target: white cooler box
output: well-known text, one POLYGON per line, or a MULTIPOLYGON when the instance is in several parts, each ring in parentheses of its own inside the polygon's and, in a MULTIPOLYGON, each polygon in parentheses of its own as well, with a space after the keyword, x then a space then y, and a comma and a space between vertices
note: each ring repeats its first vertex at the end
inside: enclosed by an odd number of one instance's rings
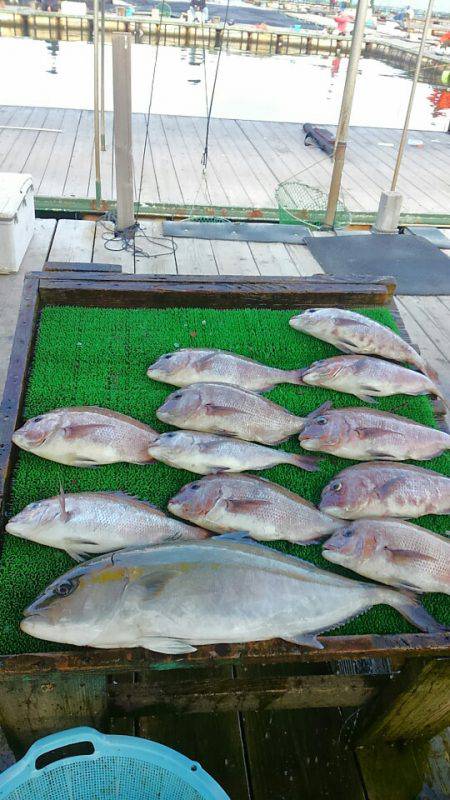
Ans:
POLYGON ((31 175, 16 173, 0 173, 0 273, 18 272, 19 268, 27 248, 33 235, 35 218, 34 203, 34 193, 31 175))

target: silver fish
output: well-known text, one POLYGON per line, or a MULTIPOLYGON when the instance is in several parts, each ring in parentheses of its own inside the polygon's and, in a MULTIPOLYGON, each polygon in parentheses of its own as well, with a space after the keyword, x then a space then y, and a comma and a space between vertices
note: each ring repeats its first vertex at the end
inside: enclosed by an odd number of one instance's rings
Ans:
POLYGON ((328 409, 307 421, 299 437, 301 446, 306 450, 327 452, 345 458, 356 460, 426 460, 438 456, 450 447, 450 434, 428 427, 403 417, 377 410, 362 408, 328 409))
POLYGON ((367 402, 373 402, 375 397, 384 397, 398 394, 417 395, 431 394, 440 398, 446 403, 445 398, 441 390, 428 376, 386 360, 369 356, 350 355, 335 357, 316 362, 303 370, 302 376, 304 384, 318 386, 352 394, 367 402))
POLYGON ((148 452, 148 448, 158 435, 151 427, 128 416, 107 409, 94 406, 60 408, 30 419, 13 434, 12 441, 19 447, 47 459, 72 466, 85 467, 122 462, 141 464, 153 461, 148 452))
POLYGON ((429 368, 424 360, 411 345, 387 327, 363 315, 347 309, 329 308, 313 308, 291 318, 289 324, 294 328, 331 344, 344 352, 359 353, 369 355, 377 355, 395 361, 403 362, 413 365, 419 370, 429 375, 432 380, 437 380, 437 374, 429 368))
POLYGON ((298 417, 282 407, 255 393, 249 392, 234 386, 215 383, 200 383, 176 391, 169 395, 163 405, 157 410, 156 415, 161 421, 183 428, 211 433, 228 434, 242 439, 271 445, 280 443, 301 430, 305 422, 304 418, 298 417))
POLYGON ((65 550, 74 560, 81 560, 95 554, 108 552, 131 546, 154 545, 169 541, 208 538, 208 532, 182 523, 165 515, 158 507, 120 492, 84 492, 66 495, 62 490, 60 495, 30 504, 8 521, 6 531, 12 535, 45 545, 65 550))
POLYGON ((384 462, 369 462, 348 467, 335 476, 331 482, 323 489, 319 508, 325 513, 344 519, 357 519, 365 517, 391 517, 414 518, 429 514, 450 514, 450 478, 428 469, 407 464, 384 462))
POLYGON ((318 511, 313 504, 296 494, 281 486, 256 476, 240 474, 238 475, 218 475, 210 476, 184 486, 168 503, 168 510, 175 515, 218 533, 239 530, 246 531, 253 538, 259 540, 286 540, 299 543, 313 543, 332 533, 342 526, 342 523, 318 511))
POLYGON ((197 645, 257 641, 279 637, 297 644, 322 647, 316 635, 338 625, 378 603, 385 603, 395 608, 418 627, 428 631, 442 630, 440 626, 413 597, 389 588, 347 579, 253 542, 231 541, 225 536, 196 542, 161 545, 155 548, 128 549, 94 559, 74 568, 55 581, 25 611, 21 626, 23 632, 46 640, 105 648, 140 646, 158 652, 176 654, 193 652, 197 645))
POLYGON ((257 470, 268 468, 282 463, 289 464, 310 471, 318 470, 317 458, 299 455, 228 437, 205 433, 181 430, 164 433, 150 446, 149 453, 152 457, 171 466, 200 474, 206 474, 225 471, 238 472, 248 469, 257 470))
POLYGON ((149 378, 171 384, 180 387, 184 387, 195 383, 212 382, 235 385, 251 391, 266 391, 281 383, 301 384, 301 370, 285 370, 271 367, 248 358, 230 352, 214 349, 193 349, 185 348, 162 356, 148 368, 147 373, 149 378))
POLYGON ((364 576, 395 587, 412 589, 417 592, 439 592, 450 594, 450 540, 413 524, 396 520, 382 519, 366 519, 350 523, 344 530, 333 535, 324 545, 323 555, 330 562, 344 566, 364 576))

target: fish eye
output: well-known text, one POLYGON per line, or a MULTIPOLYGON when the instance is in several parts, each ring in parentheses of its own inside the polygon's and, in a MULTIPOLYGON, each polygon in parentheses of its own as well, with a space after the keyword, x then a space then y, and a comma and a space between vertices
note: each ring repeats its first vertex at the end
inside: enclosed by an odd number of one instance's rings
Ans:
POLYGON ((311 314, 315 313, 318 310, 316 309, 308 309, 306 312, 306 313, 311 314))
POLYGON ((180 392, 178 392, 173 395, 173 397, 176 399, 180 399, 178 398, 182 397, 182 393, 180 392))
POLYGON ((322 416, 320 416, 316 418, 315 422, 320 425, 326 425, 328 421, 326 417, 322 416))
POLYGON ((167 360, 168 359, 172 358, 172 354, 167 354, 162 357, 167 360))
POLYGON ((197 483, 193 484, 192 483, 190 488, 193 490, 196 490, 200 488, 200 485, 197 483))
POLYGON ((33 420, 33 422, 39 422, 44 418, 41 416, 36 416, 33 420))
POLYGON ((66 597, 73 593, 78 585, 78 579, 72 579, 63 582, 58 585, 55 589, 56 594, 62 597, 66 597))
POLYGON ((342 536, 346 538, 350 538, 352 535, 352 529, 350 528, 348 528, 343 531, 342 536))
POLYGON ((173 438, 175 436, 175 432, 168 432, 165 434, 165 438, 173 438))
POLYGON ((341 491, 342 487, 342 483, 339 481, 334 481, 336 482, 332 483, 330 487, 332 491, 338 492, 341 491))

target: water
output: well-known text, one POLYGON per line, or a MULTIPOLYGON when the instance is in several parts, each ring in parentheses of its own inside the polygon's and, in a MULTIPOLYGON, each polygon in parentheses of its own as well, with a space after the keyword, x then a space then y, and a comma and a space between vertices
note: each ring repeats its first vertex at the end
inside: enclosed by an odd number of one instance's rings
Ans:
MULTIPOLYGON (((337 122, 348 60, 327 55, 281 56, 257 56, 223 51, 214 102, 213 117, 299 122, 310 121, 319 124, 332 124, 337 122)), ((14 76, 14 80, 0 81, 0 104, 93 109, 93 45, 85 42, 49 42, 25 39, 0 38, 0 75, 14 76)), ((170 47, 160 47, 152 106, 153 113, 204 116, 206 107, 205 90, 205 68, 202 49, 170 47)), ((411 78, 401 70, 374 59, 361 59, 351 123, 360 126, 402 128, 411 82, 411 78)), ((450 97, 448 90, 419 82, 411 122, 411 129, 446 131, 450 118, 450 110, 440 109, 450 97)), ((156 47, 148 45, 133 45, 133 111, 147 112, 156 47)), ((106 67, 106 109, 112 109, 111 47, 107 44, 105 53, 106 67)), ((206 82, 210 92, 217 61, 217 52, 206 52, 206 82)))

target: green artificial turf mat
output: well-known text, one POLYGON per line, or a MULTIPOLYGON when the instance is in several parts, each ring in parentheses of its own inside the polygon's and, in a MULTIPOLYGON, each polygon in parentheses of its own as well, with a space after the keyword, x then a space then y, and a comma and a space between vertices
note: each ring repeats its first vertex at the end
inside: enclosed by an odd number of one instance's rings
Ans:
MULTIPOLYGON (((99 405, 130 415, 162 431, 170 428, 156 420, 155 412, 174 387, 148 380, 146 368, 162 354, 180 347, 213 347, 234 351, 271 365, 288 369, 300 368, 318 359, 335 355, 338 351, 333 347, 292 329, 287 322, 294 312, 254 309, 237 310, 185 309, 107 309, 68 307, 45 307, 42 313, 26 398, 24 419, 55 408, 76 405, 99 405)), ((119 464, 86 469, 63 466, 21 451, 13 479, 9 513, 14 515, 30 502, 57 494, 61 481, 66 492, 93 490, 121 490, 153 502, 163 509, 172 495, 197 476, 159 463, 144 466, 119 464)), ((66 645, 46 643, 21 633, 19 627, 22 611, 54 579, 74 564, 64 552, 5 535, 0 564, 0 653, 11 653, 67 649, 66 645)), ((284 485, 315 503, 319 501, 321 490, 334 474, 352 462, 325 455, 319 472, 313 474, 283 464, 259 474, 284 485)), ((310 387, 281 385, 267 395, 296 414, 305 415, 329 398, 335 406, 365 405, 352 396, 310 387)), ((341 634, 383 634, 415 631, 395 610, 385 606, 377 606, 333 632, 341 634)), ((431 404, 428 398, 397 397, 381 399, 378 408, 399 413, 428 425, 435 425, 431 404)), ((322 560, 320 546, 301 546, 277 543, 271 546, 309 560, 329 570, 351 574, 322 560)), ((440 622, 450 626, 450 597, 430 593, 422 602, 440 622)), ((427 516, 418 523, 441 533, 448 529, 449 518, 427 516)), ((396 330, 394 319, 387 309, 363 311, 370 317, 396 330)), ((422 465, 450 475, 450 454, 445 454, 422 465)), ((300 453, 297 438, 293 437, 283 448, 300 453)))

